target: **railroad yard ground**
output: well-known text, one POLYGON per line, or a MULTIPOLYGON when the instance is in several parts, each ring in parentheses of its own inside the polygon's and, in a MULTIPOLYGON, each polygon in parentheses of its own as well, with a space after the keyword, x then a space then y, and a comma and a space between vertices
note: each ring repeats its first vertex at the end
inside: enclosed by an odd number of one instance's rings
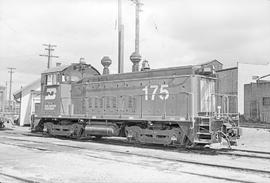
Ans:
MULTIPOLYGON (((147 147, 139 145, 132 145, 128 144, 122 139, 106 139, 98 141, 90 140, 73 140, 60 138, 42 137, 41 134, 33 134, 29 132, 29 127, 14 127, 0 130, 0 182, 109 182, 196 182, 270 182, 270 129, 243 128, 243 134, 241 138, 238 142, 238 146, 229 151, 220 149, 218 150, 191 150, 151 146, 147 147)), ((216 144, 215 148, 223 147, 216 144)))

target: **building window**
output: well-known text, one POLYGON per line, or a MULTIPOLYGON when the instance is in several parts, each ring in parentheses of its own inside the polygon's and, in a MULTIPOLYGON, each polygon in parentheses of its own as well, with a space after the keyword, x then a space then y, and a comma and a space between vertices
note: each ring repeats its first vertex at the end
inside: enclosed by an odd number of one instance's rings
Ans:
POLYGON ((270 97, 263 97, 263 106, 270 106, 270 97))

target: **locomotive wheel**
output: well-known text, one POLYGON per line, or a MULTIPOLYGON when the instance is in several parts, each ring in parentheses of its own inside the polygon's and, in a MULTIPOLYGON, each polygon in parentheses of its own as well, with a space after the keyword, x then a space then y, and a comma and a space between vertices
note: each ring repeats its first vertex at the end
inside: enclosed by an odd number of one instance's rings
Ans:
POLYGON ((52 133, 52 128, 53 124, 50 122, 46 122, 48 123, 44 123, 45 128, 46 126, 46 131, 43 132, 44 135, 53 136, 52 133))
POLYGON ((132 137, 127 137, 128 142, 131 143, 132 141, 132 137))
POLYGON ((83 135, 83 129, 80 129, 77 134, 76 139, 80 139, 83 135))
POLYGON ((71 138, 78 139, 80 139, 81 138, 83 133, 83 129, 82 125, 77 124, 73 124, 72 127, 74 132, 73 133, 72 135, 71 133, 71 138))

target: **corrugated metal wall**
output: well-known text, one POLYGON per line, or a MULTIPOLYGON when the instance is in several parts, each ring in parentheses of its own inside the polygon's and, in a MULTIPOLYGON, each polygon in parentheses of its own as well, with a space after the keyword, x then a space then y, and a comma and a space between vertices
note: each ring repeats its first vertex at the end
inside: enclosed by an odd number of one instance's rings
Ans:
MULTIPOLYGON (((238 74, 238 70, 235 66, 235 68, 231 68, 218 71, 217 72, 218 79, 217 84, 216 92, 219 94, 221 94, 228 95, 228 99, 229 109, 228 113, 238 113, 238 102, 237 98, 238 90, 237 86, 238 84, 238 78, 237 80, 238 74)), ((217 102, 218 104, 222 105, 224 99, 221 98, 223 97, 218 97, 217 102)))
POLYGON ((244 87, 244 94, 245 92, 244 99, 244 114, 247 119, 250 119, 256 121, 270 122, 270 83, 269 81, 267 82, 246 84, 244 87))

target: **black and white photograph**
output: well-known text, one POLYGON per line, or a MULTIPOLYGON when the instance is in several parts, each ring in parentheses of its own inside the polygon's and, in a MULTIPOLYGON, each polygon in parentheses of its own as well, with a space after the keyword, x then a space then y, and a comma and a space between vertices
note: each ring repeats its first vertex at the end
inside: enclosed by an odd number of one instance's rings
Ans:
POLYGON ((246 183, 270 183, 270 0, 67 0, 0 0, 0 183, 192 183, 196 182, 209 183, 237 182, 246 183))

